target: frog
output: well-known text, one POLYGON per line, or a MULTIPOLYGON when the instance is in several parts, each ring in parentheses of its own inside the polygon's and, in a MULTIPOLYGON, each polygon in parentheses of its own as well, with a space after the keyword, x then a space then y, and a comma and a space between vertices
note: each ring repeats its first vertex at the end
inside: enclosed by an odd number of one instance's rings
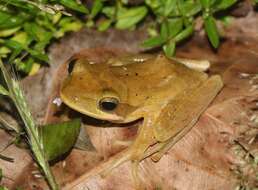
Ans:
POLYGON ((136 181, 138 177, 137 172, 139 163, 147 157, 151 157, 153 161, 159 161, 162 156, 175 144, 189 132, 196 123, 201 115, 206 109, 223 87, 223 81, 219 75, 213 75, 209 76, 205 71, 209 69, 210 63, 205 60, 194 60, 182 58, 169 58, 162 54, 130 54, 121 56, 113 57, 102 63, 95 63, 82 56, 71 62, 68 67, 69 72, 68 76, 62 84, 60 92, 61 100, 69 107, 81 113, 94 118, 111 122, 116 123, 124 124, 140 120, 142 121, 138 129, 137 134, 133 142, 115 159, 107 170, 109 171, 126 161, 131 161, 133 164, 132 174, 136 181))

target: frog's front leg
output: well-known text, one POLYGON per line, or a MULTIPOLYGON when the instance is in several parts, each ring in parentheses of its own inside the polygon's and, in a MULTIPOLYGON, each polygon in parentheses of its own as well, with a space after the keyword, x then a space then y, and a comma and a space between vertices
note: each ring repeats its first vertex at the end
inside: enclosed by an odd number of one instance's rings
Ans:
POLYGON ((155 137, 160 143, 158 144, 159 148, 158 152, 152 158, 156 161, 160 159, 165 152, 166 152, 179 140, 194 126, 200 116, 212 101, 221 89, 223 87, 223 83, 220 76, 212 76, 203 83, 198 87, 189 91, 184 92, 178 95, 163 109, 156 123, 155 123, 153 132, 155 137))
POLYGON ((153 121, 155 120, 155 116, 153 115, 154 116, 149 116, 144 118, 144 120, 143 125, 139 127, 135 141, 133 143, 128 149, 130 155, 130 159, 132 162, 132 174, 133 180, 136 186, 136 189, 141 189, 141 184, 140 178, 138 174, 139 170, 139 163, 143 158, 144 160, 146 150, 152 145, 156 143, 156 141, 153 134, 153 121))

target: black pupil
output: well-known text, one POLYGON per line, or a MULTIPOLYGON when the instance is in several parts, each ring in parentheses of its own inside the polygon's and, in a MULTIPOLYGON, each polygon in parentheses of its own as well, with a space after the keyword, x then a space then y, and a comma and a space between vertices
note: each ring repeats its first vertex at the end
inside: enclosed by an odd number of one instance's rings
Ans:
POLYGON ((71 61, 68 66, 68 73, 71 74, 75 65, 76 61, 75 59, 71 61))
POLYGON ((102 101, 100 104, 101 108, 106 111, 114 111, 112 110, 116 109, 117 105, 117 102, 109 101, 102 101))

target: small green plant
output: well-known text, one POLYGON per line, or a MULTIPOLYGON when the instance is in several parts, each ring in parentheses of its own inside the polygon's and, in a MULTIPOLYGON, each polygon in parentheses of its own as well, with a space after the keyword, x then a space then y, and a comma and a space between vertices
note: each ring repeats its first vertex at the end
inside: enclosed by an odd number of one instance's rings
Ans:
POLYGON ((204 24, 204 28, 211 44, 216 49, 219 45, 219 34, 216 25, 216 21, 217 13, 223 12, 225 14, 225 10, 233 6, 239 0, 145 0, 140 4, 134 5, 130 5, 127 0, 105 1, 107 0, 96 0, 92 1, 92 6, 89 8, 75 0, 45 0, 41 1, 21 0, 0 0, 0 56, 9 62, 13 62, 19 70, 28 73, 35 73, 41 65, 50 62, 46 53, 46 49, 52 41, 61 37, 67 32, 72 31, 76 31, 83 27, 95 27, 100 31, 104 31, 111 27, 124 30, 125 29, 133 30, 141 23, 148 22, 149 38, 141 44, 146 48, 161 47, 167 56, 173 56, 178 43, 190 37, 194 32, 194 28, 198 18, 202 18, 204 24))
POLYGON ((193 34, 197 18, 201 16, 204 22, 204 27, 212 46, 216 49, 219 45, 219 34, 216 25, 216 13, 223 11, 233 6, 238 0, 146 0, 140 5, 133 7, 127 5, 128 1, 116 1, 116 4, 112 5, 108 2, 101 0, 95 0, 90 13, 89 27, 93 25, 93 19, 99 14, 101 18, 97 25, 98 29, 101 31, 105 30, 114 24, 114 27, 118 29, 134 29, 138 23, 148 16, 152 16, 151 26, 149 29, 150 38, 143 43, 143 47, 150 48, 163 46, 162 47, 167 56, 173 56, 176 48, 176 44, 184 40, 193 34))
POLYGON ((52 40, 62 37, 66 32, 79 30, 83 25, 81 21, 75 17, 64 11, 64 6, 71 10, 84 14, 88 13, 87 8, 80 4, 78 4, 72 0, 50 1, 53 3, 49 5, 47 1, 15 0, 0 0, 0 56, 6 60, 15 64, 17 69, 28 74, 31 70, 35 72, 39 64, 44 64, 49 62, 48 56, 46 54, 46 48, 52 40))
POLYGON ((194 27, 196 23, 196 18, 202 16, 204 23, 204 27, 209 39, 209 40, 214 48, 217 48, 219 44, 219 36, 215 20, 215 16, 217 12, 223 11, 235 4, 238 0, 194 0, 165 0, 161 1, 157 0, 145 0, 146 4, 150 7, 155 16, 154 24, 159 30, 155 36, 147 40, 143 43, 145 47, 150 47, 163 46, 164 53, 168 56, 172 56, 175 51, 176 44, 192 35, 194 31, 194 27))

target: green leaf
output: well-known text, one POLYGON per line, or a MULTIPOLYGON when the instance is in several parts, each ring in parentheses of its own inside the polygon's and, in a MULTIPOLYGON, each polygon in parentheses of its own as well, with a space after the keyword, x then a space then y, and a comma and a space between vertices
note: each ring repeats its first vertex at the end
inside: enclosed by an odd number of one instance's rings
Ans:
POLYGON ((108 29, 112 23, 112 20, 108 19, 104 20, 103 20, 99 23, 98 24, 98 30, 100 31, 104 31, 108 29))
POLYGON ((1 2, 5 2, 7 6, 9 4, 14 6, 15 7, 19 8, 23 11, 29 12, 30 14, 34 14, 38 12, 40 10, 35 6, 33 5, 28 3, 24 3, 24 1, 10 0, 1 0, 1 2))
POLYGON ((160 7, 161 5, 161 1, 159 0, 145 0, 145 3, 153 9, 156 9, 160 7))
POLYGON ((26 18, 24 14, 23 16, 21 15, 12 15, 2 11, 0 11, 0 29, 4 29, 13 28, 19 26, 24 22, 26 18))
POLYGON ((4 46, 3 46, 1 47, 0 48, 0 57, 6 57, 7 55, 8 54, 12 51, 8 48, 4 46))
POLYGON ((166 56, 169 57, 173 56, 175 52, 175 49, 176 45, 175 41, 171 40, 168 42, 168 43, 163 46, 163 50, 166 56))
POLYGON ((162 39, 166 40, 168 37, 169 30, 168 27, 168 22, 166 21, 161 24, 161 28, 160 35, 162 39))
POLYGON ((209 40, 214 48, 217 48, 219 45, 219 35, 216 24, 215 20, 212 16, 208 16, 210 17, 207 17, 204 21, 205 30, 208 36, 209 40))
POLYGON ((132 27, 140 21, 146 16, 147 12, 147 8, 144 6, 140 6, 138 7, 126 9, 122 7, 118 8, 117 17, 117 22, 115 26, 119 29, 127 29, 132 27))
POLYGON ((35 23, 31 22, 32 23, 25 23, 24 25, 24 29, 27 33, 29 35, 34 39, 39 42, 45 42, 43 43, 48 44, 50 40, 52 37, 52 36, 51 32, 46 31, 44 28, 35 23))
POLYGON ((27 47, 26 44, 24 45, 17 41, 11 40, 6 40, 5 43, 5 45, 9 48, 13 49, 11 57, 9 59, 10 63, 11 62, 20 54, 22 50, 26 50, 27 52, 31 54, 31 56, 37 59, 42 61, 47 62, 49 61, 48 56, 40 51, 35 49, 36 50, 27 47))
POLYGON ((21 27, 19 25, 18 27, 10 28, 11 29, 0 30, 0 37, 7 37, 12 35, 18 31, 18 29, 19 31, 21 27))
POLYGON ((47 41, 42 41, 35 44, 33 48, 34 49, 41 52, 44 52, 45 47, 51 42, 49 41, 45 40, 47 41))
POLYGON ((53 14, 51 20, 53 24, 55 24, 59 22, 62 17, 62 13, 61 12, 57 12, 54 16, 53 14))
POLYGON ((33 57, 32 56, 27 59, 28 60, 22 61, 18 59, 15 60, 16 67, 17 69, 26 73, 29 73, 30 72, 33 65, 35 61, 33 57))
POLYGON ((188 26, 178 34, 174 37, 175 42, 177 42, 181 41, 185 39, 191 35, 193 33, 194 29, 193 25, 190 25, 188 26))
POLYGON ((18 46, 24 46, 24 47, 29 45, 31 43, 31 39, 26 32, 21 31, 21 32, 16 33, 12 38, 9 39, 12 41, 21 44, 18 46))
POLYGON ((166 39, 165 41, 161 36, 157 36, 150 38, 146 40, 142 43, 142 46, 148 48, 146 47, 150 48, 160 46, 164 43, 165 43, 166 39))
POLYGON ((159 35, 157 29, 155 27, 151 27, 151 26, 147 28, 147 32, 149 36, 150 37, 154 37, 158 35, 159 35))
POLYGON ((175 19, 168 19, 168 34, 169 38, 173 37, 179 33, 183 28, 183 19, 181 18, 177 18, 175 19))
POLYGON ((219 2, 219 3, 214 5, 213 9, 215 9, 217 11, 224 10, 230 7, 238 1, 236 0, 222 0, 220 1, 219 2))
POLYGON ((161 29, 160 34, 161 38, 165 40, 166 42, 169 38, 170 39, 180 32, 183 28, 183 19, 181 18, 178 18, 174 19, 168 19, 161 24, 161 29))
POLYGON ((42 132, 44 149, 48 160, 52 160, 68 152, 74 145, 76 141, 80 131, 81 123, 80 119, 76 119, 74 120, 58 124, 53 124, 47 125, 42 127, 42 132))
POLYGON ((209 8, 211 3, 211 0, 200 0, 202 7, 207 8, 209 8))
POLYGON ((167 16, 173 11, 176 7, 177 0, 167 0, 165 1, 164 10, 164 15, 167 16))
POLYGON ((93 19, 101 10, 103 6, 103 4, 102 0, 95 0, 93 4, 92 11, 91 9, 90 17, 93 19))
POLYGON ((89 28, 93 27, 94 25, 94 21, 91 19, 90 19, 86 22, 86 26, 89 28))
POLYGON ((73 31, 77 31, 81 29, 83 27, 83 23, 78 20, 74 20, 70 17, 65 17, 63 18, 62 18, 58 25, 60 26, 60 29, 54 33, 54 35, 56 38, 60 38, 61 37, 67 32, 73 31))
POLYGON ((16 41, 10 40, 5 40, 5 41, 4 45, 9 48, 12 49, 12 53, 10 57, 9 58, 9 62, 12 62, 21 52, 24 48, 22 44, 16 41))
POLYGON ((116 12, 115 7, 107 6, 108 7, 104 7, 102 10, 102 13, 108 17, 108 18, 113 19, 113 17, 114 17, 116 12))
POLYGON ((187 2, 181 3, 180 2, 179 7, 182 14, 187 17, 193 16, 200 12, 202 8, 200 3, 198 2, 200 1, 195 2, 189 1, 185 1, 187 2))
POLYGON ((65 6, 66 7, 79 12, 87 14, 89 13, 88 9, 83 5, 82 4, 78 4, 76 0, 59 0, 61 1, 56 1, 59 3, 65 6))
POLYGON ((0 94, 2 95, 9 96, 9 93, 7 89, 5 89, 0 83, 0 94))
POLYGON ((49 59, 47 55, 37 50, 33 50, 33 49, 28 48, 26 49, 31 55, 31 56, 37 59, 45 62, 49 62, 49 59))

